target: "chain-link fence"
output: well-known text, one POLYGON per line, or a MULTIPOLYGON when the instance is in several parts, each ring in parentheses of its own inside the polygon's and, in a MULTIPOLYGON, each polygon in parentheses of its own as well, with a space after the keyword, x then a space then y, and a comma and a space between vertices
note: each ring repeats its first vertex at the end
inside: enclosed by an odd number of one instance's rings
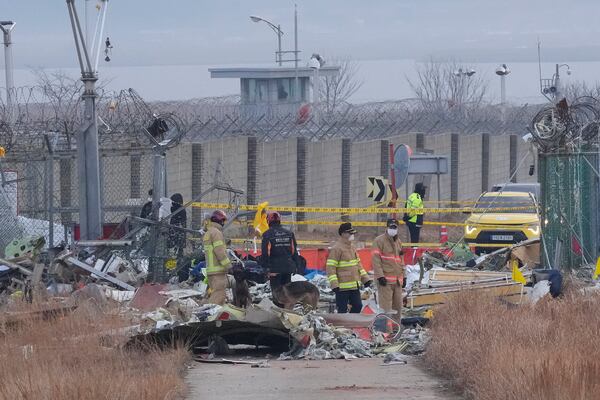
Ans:
MULTIPOLYGON (((75 151, 33 155, 29 157, 10 156, 2 160, 3 185, 1 206, 2 210, 0 246, 15 238, 26 236, 44 236, 48 245, 57 245, 62 242, 78 237, 79 185, 75 151)), ((138 215, 142 206, 147 200, 147 192, 152 186, 152 155, 142 149, 127 149, 120 151, 102 152, 101 161, 101 173, 103 185, 103 215, 108 231, 130 214, 138 215)))
POLYGON ((600 158, 597 152, 593 153, 581 153, 545 154, 540 155, 540 180, 542 188, 542 206, 543 234, 544 264, 558 268, 575 268, 582 265, 594 264, 598 256, 599 240, 600 214, 598 208, 600 186, 598 176, 600 158))

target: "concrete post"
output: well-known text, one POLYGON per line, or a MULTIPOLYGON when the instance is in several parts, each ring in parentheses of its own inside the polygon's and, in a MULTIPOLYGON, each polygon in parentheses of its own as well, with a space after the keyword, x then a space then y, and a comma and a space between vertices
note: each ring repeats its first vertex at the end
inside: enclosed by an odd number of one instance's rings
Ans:
MULTIPOLYGON (((141 155, 134 153, 130 155, 130 198, 135 199, 142 198, 141 177, 141 155)), ((131 143, 131 147, 133 148, 137 147, 136 143, 131 143)), ((142 204, 145 202, 143 200, 142 204)))
MULTIPOLYGON (((352 148, 352 144, 351 140, 346 138, 347 139, 342 139, 341 176, 341 207, 350 207, 350 186, 351 164, 352 148)), ((342 216, 343 221, 347 219, 346 216, 342 216)))
POLYGON ((509 147, 510 151, 510 164, 509 177, 511 177, 510 181, 514 183, 518 182, 517 181, 517 174, 515 173, 517 165, 518 137, 519 136, 512 134, 514 135, 510 135, 510 143, 509 147))
POLYGON ((459 185, 459 156, 460 152, 459 139, 459 134, 453 133, 451 136, 451 155, 450 166, 451 194, 451 201, 458 201, 459 185))
POLYGON ((481 191, 483 192, 489 190, 489 177, 490 155, 490 134, 485 132, 482 136, 481 164, 481 191))
MULTIPOLYGON (((192 160, 191 195, 194 200, 202 193, 202 182, 203 160, 203 145, 199 143, 194 143, 192 146, 192 160)), ((202 210, 196 207, 192 207, 191 225, 192 229, 200 229, 202 222, 202 210)))
POLYGON ((247 204, 257 204, 257 172, 258 174, 257 168, 258 148, 257 137, 248 137, 248 147, 247 170, 247 204))
MULTIPOLYGON (((307 139, 303 137, 298 137, 296 140, 296 155, 297 159, 296 172, 296 204, 298 207, 302 207, 306 205, 306 198, 307 182, 306 178, 307 174, 307 139)), ((305 221, 305 213, 297 213, 295 218, 299 221, 305 221)), ((304 228, 306 227, 300 224, 299 228, 304 228)))

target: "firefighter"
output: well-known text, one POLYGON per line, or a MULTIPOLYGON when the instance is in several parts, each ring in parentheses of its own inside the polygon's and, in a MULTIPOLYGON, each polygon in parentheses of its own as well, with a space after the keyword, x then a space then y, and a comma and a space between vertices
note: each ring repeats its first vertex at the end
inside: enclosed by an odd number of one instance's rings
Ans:
POLYGON ((423 199, 425 196, 426 187, 421 183, 417 183, 415 186, 414 192, 409 196, 404 207, 410 210, 405 214, 403 219, 407 226, 409 231, 410 241, 412 243, 419 243, 420 235, 420 231, 423 225, 423 210, 424 206, 423 199))
POLYGON ((225 212, 221 210, 216 210, 211 214, 206 233, 203 235, 203 241, 205 256, 208 285, 211 291, 209 297, 205 303, 222 305, 226 302, 227 270, 231 267, 231 263, 228 257, 222 231, 224 225, 227 219, 225 212))
POLYGON ((336 298, 336 306, 338 313, 347 313, 349 303, 351 307, 350 313, 360 313, 362 309, 362 303, 360 289, 361 282, 366 287, 371 286, 372 282, 369 278, 367 273, 364 269, 353 245, 356 231, 353 227, 351 223, 342 223, 338 230, 340 238, 331 249, 329 253, 326 265, 328 280, 336 298))
POLYGON ((398 237, 398 221, 394 219, 388 219, 386 232, 375 239, 373 243, 372 262, 375 278, 378 283, 378 291, 379 305, 385 312, 396 311, 394 319, 400 323, 402 306, 402 290, 404 271, 404 264, 402 254, 402 245, 398 237))
POLYGON ((272 292, 277 288, 291 282, 291 275, 296 272, 299 264, 299 259, 295 235, 290 231, 281 226, 281 215, 277 212, 269 212, 267 215, 267 222, 270 228, 262 234, 261 256, 261 264, 269 273, 269 279, 272 292))

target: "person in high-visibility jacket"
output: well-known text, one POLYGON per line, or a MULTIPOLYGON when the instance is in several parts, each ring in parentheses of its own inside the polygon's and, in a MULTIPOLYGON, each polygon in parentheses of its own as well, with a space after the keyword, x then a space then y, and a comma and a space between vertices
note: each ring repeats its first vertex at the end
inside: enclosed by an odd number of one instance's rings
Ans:
POLYGON ((349 303, 351 307, 350 313, 360 313, 362 309, 362 303, 360 291, 361 282, 365 287, 369 287, 372 283, 367 273, 362 266, 361 262, 352 243, 356 232, 351 223, 342 223, 338 230, 340 238, 331 249, 329 253, 326 265, 326 271, 330 285, 336 296, 336 306, 338 313, 347 313, 349 303))
POLYGON ((206 270, 210 292, 209 298, 204 303, 223 305, 226 300, 227 276, 227 270, 231 267, 231 263, 227 255, 227 251, 222 231, 224 225, 227 219, 225 212, 221 210, 215 210, 212 214, 205 233, 203 237, 203 243, 205 255, 206 270))
POLYGON ((414 192, 409 196, 406 202, 406 207, 409 211, 405 213, 403 219, 408 228, 411 243, 418 243, 420 238, 420 231, 423 225, 423 212, 424 206, 423 199, 425 196, 426 187, 421 183, 417 183, 415 186, 414 192))
POLYGON ((404 274, 404 265, 402 248, 402 244, 398 237, 398 221, 394 219, 388 219, 386 232, 375 239, 372 246, 372 262, 375 279, 378 281, 378 294, 379 306, 386 312, 397 311, 393 318, 399 322, 401 318, 401 314, 403 301, 402 296, 402 289, 404 274))

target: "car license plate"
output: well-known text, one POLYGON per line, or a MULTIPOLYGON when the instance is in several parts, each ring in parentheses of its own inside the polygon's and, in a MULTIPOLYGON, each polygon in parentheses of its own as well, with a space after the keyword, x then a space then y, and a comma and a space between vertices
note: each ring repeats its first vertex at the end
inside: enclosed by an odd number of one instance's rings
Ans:
POLYGON ((492 235, 491 238, 494 241, 511 241, 513 240, 513 236, 511 235, 492 235))

